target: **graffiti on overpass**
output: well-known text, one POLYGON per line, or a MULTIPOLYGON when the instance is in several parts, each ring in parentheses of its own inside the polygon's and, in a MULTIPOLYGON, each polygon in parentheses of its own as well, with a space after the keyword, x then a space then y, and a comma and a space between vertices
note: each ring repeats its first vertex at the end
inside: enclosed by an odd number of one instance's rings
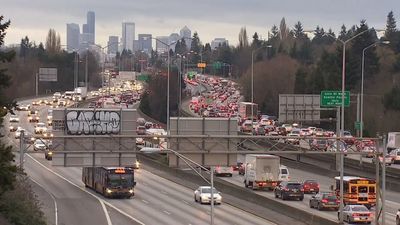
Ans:
POLYGON ((74 135, 79 135, 83 134, 87 135, 116 134, 120 133, 120 128, 121 124, 119 112, 113 111, 101 111, 79 110, 73 110, 67 112, 66 117, 66 122, 67 134, 74 135))

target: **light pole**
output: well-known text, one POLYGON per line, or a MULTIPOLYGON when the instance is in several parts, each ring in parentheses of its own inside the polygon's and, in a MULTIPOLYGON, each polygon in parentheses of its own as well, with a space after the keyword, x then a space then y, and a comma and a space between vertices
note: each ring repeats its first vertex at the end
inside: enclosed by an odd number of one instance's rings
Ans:
POLYGON ((251 119, 253 123, 254 117, 254 56, 255 52, 256 52, 264 48, 270 48, 273 46, 269 45, 264 45, 266 46, 262 46, 254 50, 252 50, 252 56, 251 61, 252 59, 251 70, 251 104, 251 113, 252 117, 251 119))
POLYGON ((166 148, 168 149, 154 148, 145 147, 140 150, 140 152, 147 154, 145 153, 158 153, 167 152, 167 151, 172 153, 176 156, 181 159, 197 174, 204 180, 209 184, 211 185, 211 202, 210 207, 211 205, 210 221, 210 225, 214 225, 214 178, 213 180, 214 173, 214 169, 212 165, 210 169, 210 170, 199 164, 187 157, 176 151, 171 149, 166 148), (189 162, 204 170, 208 173, 210 174, 210 181, 209 181, 199 172, 189 164, 189 162))
POLYGON ((360 138, 363 138, 363 131, 364 127, 363 122, 363 111, 364 93, 364 74, 365 58, 365 54, 366 50, 379 44, 388 44, 391 42, 387 41, 378 41, 364 48, 362 52, 362 64, 361 83, 361 92, 360 111, 360 138))
MULTIPOLYGON (((176 41, 169 43, 169 44, 162 41, 157 38, 152 37, 148 37, 150 38, 155 40, 163 44, 168 47, 167 54, 168 54, 167 61, 167 133, 169 136, 170 132, 170 128, 169 115, 170 117, 169 109, 170 87, 170 49, 171 45, 175 44, 178 41, 176 41)), ((145 38, 146 40, 147 38, 147 37, 145 38)))
MULTIPOLYGON (((357 34, 345 41, 342 40, 329 33, 325 33, 324 35, 327 35, 332 37, 343 44, 342 63, 342 78, 341 105, 341 122, 340 137, 343 138, 344 136, 344 118, 345 96, 345 70, 346 44, 348 43, 355 38, 363 34, 371 29, 367 29, 357 34)), ((339 219, 340 223, 343 223, 343 206, 344 208, 343 196, 344 182, 343 184, 344 168, 344 158, 343 151, 340 155, 340 207, 340 214, 339 212, 340 217, 339 219)), ((339 144, 336 145, 339 146, 339 144)))

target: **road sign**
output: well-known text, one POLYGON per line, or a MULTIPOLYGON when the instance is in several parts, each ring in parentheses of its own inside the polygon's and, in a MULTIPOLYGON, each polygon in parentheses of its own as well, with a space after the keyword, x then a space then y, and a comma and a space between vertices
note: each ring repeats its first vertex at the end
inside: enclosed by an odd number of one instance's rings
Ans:
POLYGON ((290 122, 309 121, 315 123, 319 123, 320 119, 320 95, 314 95, 292 94, 279 94, 279 122, 290 122))
POLYGON ((44 82, 57 82, 57 68, 39 68, 39 81, 44 82))
MULTIPOLYGON (((334 107, 341 106, 342 104, 342 100, 341 91, 321 91, 320 103, 321 107, 334 107)), ((350 105, 350 91, 345 91, 345 107, 349 107, 350 105)))
POLYGON ((214 69, 221 69, 222 65, 222 63, 217 61, 218 62, 214 62, 212 66, 213 66, 214 69))
POLYGON ((355 124, 354 125, 356 130, 361 130, 361 122, 359 121, 355 121, 355 124))
POLYGON ((148 81, 149 79, 149 75, 147 74, 141 74, 137 76, 137 80, 142 81, 148 81))
POLYGON ((194 71, 189 71, 187 74, 187 78, 189 79, 193 79, 196 75, 196 72, 194 71))
POLYGON ((206 63, 198 63, 197 66, 199 68, 205 68, 206 67, 206 63))

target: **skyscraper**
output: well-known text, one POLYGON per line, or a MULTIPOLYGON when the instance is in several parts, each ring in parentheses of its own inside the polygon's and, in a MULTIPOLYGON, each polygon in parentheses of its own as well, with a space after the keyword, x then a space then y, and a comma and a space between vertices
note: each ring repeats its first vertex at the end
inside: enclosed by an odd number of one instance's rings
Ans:
POLYGON ((186 26, 184 26, 180 31, 180 37, 183 38, 184 38, 187 48, 190 49, 191 45, 191 37, 192 39, 191 34, 191 30, 186 26))
POLYGON ((150 54, 152 50, 152 35, 150 34, 139 34, 138 36, 139 46, 139 50, 146 52, 148 54, 150 54))
POLYGON ((107 46, 108 46, 107 53, 110 54, 116 54, 118 51, 118 36, 109 36, 109 40, 107 46))
POLYGON ((88 33, 94 34, 92 35, 95 36, 95 13, 92 11, 88 11, 87 14, 87 19, 88 33))
POLYGON ((131 22, 125 22, 123 23, 122 24, 122 49, 134 51, 134 46, 133 48, 135 37, 135 23, 131 22))
POLYGON ((79 48, 80 32, 79 25, 74 23, 70 23, 68 24, 67 25, 67 51, 71 52, 78 49, 79 48))
POLYGON ((176 33, 171 33, 169 37, 169 44, 173 43, 174 44, 170 45, 170 50, 171 48, 174 52, 175 50, 175 46, 177 41, 180 40, 180 35, 176 33))
POLYGON ((95 13, 92 11, 88 11, 87 14, 87 23, 82 25, 82 33, 80 36, 80 40, 81 40, 80 44, 81 48, 82 46, 91 45, 95 44, 95 13))

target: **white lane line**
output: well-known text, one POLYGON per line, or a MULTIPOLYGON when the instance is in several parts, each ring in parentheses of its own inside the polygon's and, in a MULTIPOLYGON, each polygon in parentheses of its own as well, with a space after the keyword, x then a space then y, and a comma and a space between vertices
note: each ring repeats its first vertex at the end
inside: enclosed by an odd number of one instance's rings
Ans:
POLYGON ((168 215, 171 215, 171 213, 165 210, 163 210, 164 213, 168 215))
MULTIPOLYGON (((64 177, 58 173, 49 168, 34 158, 29 154, 26 154, 27 156, 37 163, 50 172, 54 174, 67 182, 81 190, 97 199, 98 200, 111 208, 112 208, 120 213, 125 216, 138 223, 142 225, 146 225, 144 223, 137 219, 131 216, 127 213, 119 209, 110 203, 106 201, 103 200, 94 194, 90 192, 71 181, 64 177)), ((107 225, 112 225, 110 220, 110 223, 107 225)), ((108 214, 108 211, 104 212, 108 214)))
POLYGON ((182 202, 188 205, 189 205, 189 202, 185 201, 186 200, 181 200, 182 202))
POLYGON ((104 203, 100 198, 99 201, 105 214, 107 222, 108 225, 112 225, 111 219, 108 212, 106 207, 104 203))
POLYGON ((397 215, 387 212, 385 213, 391 216, 395 216, 394 217, 397 215))
POLYGON ((169 194, 165 191, 163 190, 162 190, 161 189, 161 193, 167 195, 169 194))
POLYGON ((33 178, 29 177, 31 180, 43 189, 50 195, 54 202, 55 212, 55 225, 58 225, 58 209, 57 202, 53 194, 50 192, 43 186, 35 180, 33 178))
POLYGON ((141 201, 145 203, 145 204, 149 204, 149 202, 143 199, 141 201))

